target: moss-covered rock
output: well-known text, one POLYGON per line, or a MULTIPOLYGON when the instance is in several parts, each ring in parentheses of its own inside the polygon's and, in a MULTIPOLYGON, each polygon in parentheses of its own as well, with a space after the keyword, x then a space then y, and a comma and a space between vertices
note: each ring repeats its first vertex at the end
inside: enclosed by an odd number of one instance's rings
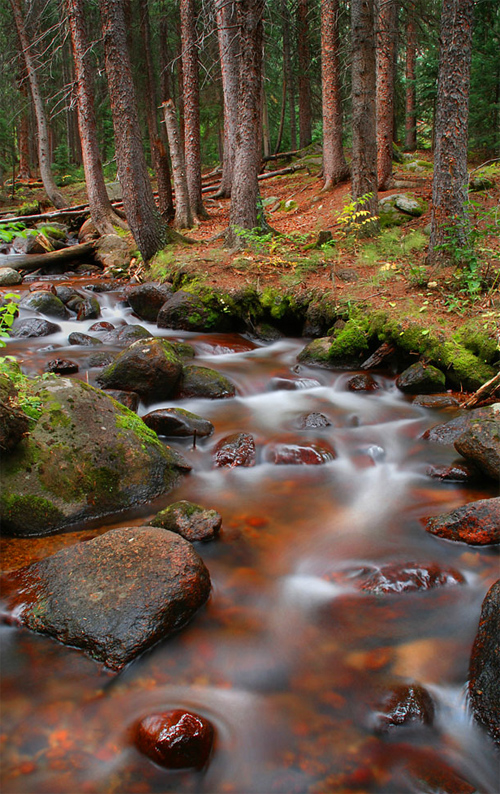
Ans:
POLYGON ((10 456, 2 456, 1 467, 0 515, 3 534, 23 536, 47 534, 72 523, 118 511, 154 497, 168 490, 176 481, 182 468, 189 468, 132 412, 102 392, 79 381, 53 376, 26 381, 21 403, 24 410, 31 405, 33 420, 29 435, 22 439, 10 456))
POLYGON ((169 505, 166 509, 159 512, 150 522, 151 526, 160 527, 180 535, 190 542, 211 540, 216 537, 219 532, 222 523, 222 519, 219 513, 212 509, 207 509, 197 504, 184 500, 169 505))
POLYGON ((233 397, 236 393, 236 387, 229 379, 220 373, 210 368, 191 365, 183 366, 182 376, 176 396, 181 399, 188 398, 215 399, 220 399, 233 397))
POLYGON ((102 388, 129 391, 134 391, 146 399, 167 399, 172 396, 179 380, 182 370, 182 363, 170 343, 161 339, 149 338, 143 341, 139 340, 135 342, 117 356, 114 362, 106 367, 97 377, 97 381, 102 388))
POLYGON ((396 383, 397 387, 402 391, 409 394, 430 394, 444 391, 446 379, 444 373, 437 368, 419 361, 409 367, 397 378, 396 383))

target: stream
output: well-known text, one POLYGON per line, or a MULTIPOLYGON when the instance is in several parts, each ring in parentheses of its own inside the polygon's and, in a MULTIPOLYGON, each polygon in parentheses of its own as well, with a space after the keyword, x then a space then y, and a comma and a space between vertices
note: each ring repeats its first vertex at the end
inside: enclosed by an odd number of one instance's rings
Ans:
MULTIPOLYGON (((346 381, 356 373, 297 367, 297 355, 306 341, 286 338, 268 345, 239 335, 207 335, 164 330, 137 319, 115 291, 97 294, 104 322, 139 324, 168 339, 189 341, 196 349, 196 363, 221 371, 237 385, 237 397, 225 401, 193 400, 140 405, 138 414, 175 404, 210 420, 216 428, 210 439, 169 441, 194 467, 173 491, 144 506, 45 538, 2 538, 2 570, 6 572, 117 527, 146 524, 160 509, 183 498, 217 510, 224 520, 218 540, 195 546, 210 571, 213 589, 208 603, 181 632, 158 645, 115 675, 79 652, 24 629, 1 626, 2 720, 0 739, 3 758, 0 786, 3 794, 185 794, 321 794, 349 792, 395 793, 460 790, 425 786, 414 770, 448 768, 482 794, 497 794, 498 771, 492 745, 466 712, 467 666, 485 592, 499 575, 496 549, 448 542, 427 534, 419 519, 451 510, 470 501, 497 495, 494 483, 480 482, 476 488, 430 479, 428 466, 450 463, 458 457, 452 448, 421 439, 426 429, 456 416, 456 409, 425 409, 396 389, 393 373, 377 371, 378 392, 349 392, 346 381), (131 726, 146 714, 182 706, 208 717, 216 727, 216 743, 209 765, 202 771, 167 772, 140 754, 130 741, 131 726), (411 562, 452 566, 463 574, 466 584, 377 596, 356 590, 348 578, 361 568, 411 562), (435 702, 436 715, 433 726, 401 727, 381 735, 373 730, 377 700, 390 686, 411 681, 425 686, 435 702), (252 433, 257 447, 257 464, 251 468, 213 468, 212 454, 218 441, 234 431, 252 433), (274 465, 269 453, 275 443, 315 443, 333 446, 337 458, 320 465, 274 465), (303 429, 302 417, 314 412, 326 415, 330 426, 303 429)), ((62 330, 48 337, 8 340, 6 352, 18 358, 26 375, 40 374, 49 360, 62 357, 79 363, 78 377, 94 385, 99 368, 88 369, 87 359, 96 349, 68 345, 71 331, 86 331, 95 321, 56 320, 62 330)), ((89 276, 70 281, 51 276, 50 283, 69 283, 81 291, 90 281, 89 276)))

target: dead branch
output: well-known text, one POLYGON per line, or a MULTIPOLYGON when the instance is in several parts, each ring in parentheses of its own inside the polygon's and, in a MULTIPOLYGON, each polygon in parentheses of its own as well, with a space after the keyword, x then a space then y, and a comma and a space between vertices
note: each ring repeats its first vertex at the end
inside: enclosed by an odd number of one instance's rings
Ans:
POLYGON ((94 251, 94 243, 91 242, 72 246, 57 251, 40 254, 32 254, 0 255, 0 267, 9 267, 18 271, 25 270, 30 271, 45 267, 64 264, 71 261, 89 257, 93 255, 94 251))

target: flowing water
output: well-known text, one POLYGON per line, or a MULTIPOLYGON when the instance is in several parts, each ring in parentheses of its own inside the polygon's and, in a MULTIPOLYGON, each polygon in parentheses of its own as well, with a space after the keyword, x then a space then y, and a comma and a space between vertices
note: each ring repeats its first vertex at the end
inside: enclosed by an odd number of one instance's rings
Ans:
MULTIPOLYGON (((398 391, 390 373, 374 375, 380 387, 376 393, 351 393, 346 386, 351 373, 296 367, 303 340, 286 339, 265 346, 237 335, 201 335, 163 330, 165 338, 188 340, 196 348, 197 364, 213 367, 234 380, 239 394, 229 401, 187 400, 176 403, 214 422, 215 435, 196 444, 184 439, 171 444, 187 457, 194 469, 173 491, 146 506, 47 538, 2 540, 2 565, 4 572, 115 527, 146 524, 160 508, 184 498, 220 511, 224 525, 218 541, 196 545, 210 572, 213 588, 209 602, 182 632, 160 644, 115 676, 79 652, 23 629, 2 626, 2 793, 7 794, 187 792, 251 794, 326 792, 411 792, 444 790, 425 787, 409 769, 444 763, 484 794, 497 793, 496 765, 491 745, 467 714, 465 691, 469 656, 485 591, 499 574, 495 550, 445 542, 424 532, 420 519, 496 493, 486 482, 474 488, 436 482, 426 474, 429 465, 452 462, 454 451, 422 440, 424 430, 455 415, 452 411, 420 408, 398 391), (177 707, 189 708, 211 719, 218 731, 213 757, 204 772, 167 772, 140 755, 130 741, 130 726, 149 713, 177 707), (374 596, 353 588, 348 573, 367 566, 408 561, 452 565, 464 575, 466 584, 419 592, 374 596), (382 691, 397 682, 417 682, 428 688, 437 706, 434 727, 398 729, 383 737, 373 732, 374 709, 382 691), (212 451, 220 439, 237 430, 254 434, 258 463, 252 468, 213 468, 212 451), (279 465, 269 462, 273 443, 330 444, 338 456, 322 465, 279 465), (326 428, 302 429, 300 418, 319 411, 332 422, 326 428), (294 380, 296 389, 276 388, 275 378, 294 380)), ((7 352, 18 356, 27 375, 41 373, 50 358, 68 358, 80 363, 79 377, 94 383, 98 370, 85 368, 90 349, 67 345, 67 335, 74 330, 85 331, 95 321, 67 322, 51 337, 9 341, 7 352)), ((115 324, 139 323, 158 335, 158 329, 134 318, 115 293, 101 294, 102 319, 115 324)), ((140 415, 174 402, 139 406, 140 415)))

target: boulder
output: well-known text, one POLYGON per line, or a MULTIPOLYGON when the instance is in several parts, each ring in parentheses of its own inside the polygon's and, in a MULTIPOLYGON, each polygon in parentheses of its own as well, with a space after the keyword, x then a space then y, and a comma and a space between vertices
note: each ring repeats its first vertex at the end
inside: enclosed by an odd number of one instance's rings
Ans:
POLYGON ((48 362, 45 366, 44 371, 50 373, 61 374, 59 375, 72 374, 78 372, 79 368, 77 363, 69 360, 61 359, 53 359, 48 362))
POLYGON ((115 330, 115 326, 109 322, 103 321, 98 321, 88 328, 89 332, 96 333, 107 333, 111 332, 115 330))
POLYGON ((236 393, 236 387, 229 379, 220 373, 210 368, 191 365, 185 365, 182 370, 182 377, 179 384, 176 396, 179 399, 191 398, 212 399, 221 399, 233 397, 236 393))
POLYGON ((288 443, 278 443, 269 446, 266 450, 265 456, 267 461, 279 465, 320 465, 336 459, 336 454, 332 447, 326 443, 305 445, 288 443))
POLYGON ((142 417, 145 424, 153 430, 159 435, 175 437, 190 437, 195 435, 198 437, 206 437, 211 435, 214 430, 214 425, 209 421, 199 416, 184 409, 178 408, 165 408, 150 412, 142 417))
POLYGON ((374 570, 374 571, 364 578, 360 589, 375 594, 400 593, 405 592, 427 590, 442 586, 464 584, 465 580, 461 573, 454 568, 433 563, 426 564, 410 562, 411 563, 390 563, 374 570))
POLYGON ((432 725, 434 720, 435 710, 432 698, 425 688, 416 684, 396 684, 387 691, 377 704, 377 712, 373 720, 373 727, 377 733, 385 733, 397 727, 404 726, 412 727, 432 725))
POLYGON ((46 634, 67 645, 82 649, 90 656, 113 670, 119 670, 144 651, 188 622, 208 598, 211 587, 209 573, 193 546, 175 534, 159 528, 147 527, 127 527, 110 531, 89 541, 79 543, 21 569, 14 574, 12 583, 19 587, 20 593, 11 597, 9 606, 21 624, 34 631, 46 634))
POLYGON ((19 272, 9 267, 0 267, 0 286, 14 286, 22 283, 23 279, 19 272))
POLYGON ((455 449, 469 461, 473 462, 483 473, 499 482, 500 478, 500 403, 496 403, 480 411, 473 411, 469 416, 468 426, 464 433, 457 438, 454 443, 455 449))
POLYGON ((205 331, 210 325, 210 313, 199 296, 194 294, 179 290, 166 300, 159 312, 157 318, 157 324, 158 328, 171 328, 190 331, 205 331))
POLYGON ((234 433, 220 440, 215 449, 214 456, 214 465, 217 467, 228 467, 232 468, 237 466, 250 467, 255 465, 256 453, 254 438, 250 434, 244 433, 234 433))
POLYGON ((102 340, 84 333, 80 332, 72 332, 68 337, 68 342, 70 345, 83 346, 99 346, 103 344, 102 340))
POLYGON ((445 386, 446 378, 443 372, 437 368, 419 361, 410 366, 400 374, 396 380, 396 386, 402 391, 409 394, 426 394, 438 392, 442 392, 445 386))
POLYGON ((134 739, 137 749, 153 761, 161 766, 171 769, 193 768, 200 769, 205 766, 209 758, 212 748, 214 736, 214 730, 212 724, 200 715, 179 709, 146 716, 135 726, 134 739))
POLYGON ((63 302, 55 295, 51 291, 45 290, 28 293, 19 303, 19 307, 33 311, 36 311, 47 316, 59 319, 65 319, 69 316, 68 311, 63 302))
POLYGON ((452 444, 464 433, 467 428, 470 417, 470 414, 464 412, 455 417, 451 420, 445 423, 437 425, 427 430, 423 433, 422 438, 438 444, 447 445, 452 444))
POLYGON ((379 385, 370 374, 358 374, 348 380, 347 386, 350 391, 354 391, 373 392, 379 390, 379 385))
POLYGON ((136 415, 104 393, 83 382, 53 375, 47 379, 35 378, 24 387, 24 400, 39 417, 11 455, 2 460, 2 473, 0 497, 0 514, 3 533, 16 536, 44 535, 73 523, 112 513, 146 501, 168 491, 178 480, 180 471, 188 466, 183 459, 158 440, 157 436, 136 415))
POLYGON ((140 399, 138 394, 134 392, 129 392, 117 390, 106 390, 107 394, 118 402, 126 406, 130 410, 136 412, 139 406, 140 399))
POLYGON ((426 530, 432 534, 452 541, 464 542, 471 545, 488 545, 500 543, 500 497, 472 502, 451 512, 424 519, 426 530))
POLYGON ((30 421, 29 417, 18 409, 0 400, 0 457, 2 452, 11 453, 21 440, 28 433, 30 421))
POLYGON ((144 398, 150 400, 159 399, 167 399, 173 395, 182 371, 182 364, 169 342, 161 339, 147 338, 149 339, 136 341, 117 356, 114 362, 101 371, 96 379, 100 386, 105 389, 117 389, 127 391, 134 391, 144 398))
POLYGON ((29 318, 19 321, 15 321, 13 326, 9 332, 11 336, 19 338, 36 338, 50 335, 58 332, 62 329, 60 326, 47 320, 40 318, 29 318))
POLYGON ((173 289, 172 285, 168 283, 160 284, 150 282, 139 285, 130 287, 126 289, 125 294, 126 299, 136 315, 142 319, 151 322, 157 321, 159 311, 166 302, 171 297, 173 289))
POLYGON ((143 339, 153 339, 151 332, 142 326, 138 325, 127 324, 111 330, 102 337, 103 342, 123 347, 127 347, 136 341, 143 339))
POLYGON ((165 509, 159 512, 150 522, 151 526, 160 527, 180 535, 190 542, 211 540, 218 535, 222 522, 222 518, 218 512, 212 509, 206 509, 192 502, 182 500, 170 505, 165 509))
POLYGON ((77 310, 77 321, 83 321, 91 319, 97 319, 100 315, 100 305, 97 299, 93 295, 89 298, 87 298, 82 301, 77 310))
POLYGON ((419 217, 423 214, 425 207, 424 203, 413 197, 405 194, 398 194, 394 199, 394 206, 400 211, 413 217, 419 217))
POLYGON ((497 580, 488 591, 482 605, 478 631, 473 645, 469 667, 469 676, 468 689, 470 705, 475 718, 488 732, 498 746, 500 746, 500 580, 497 580))
POLYGON ((103 268, 108 268, 112 270, 124 270, 128 267, 135 251, 135 243, 128 239, 116 234, 109 234, 101 236, 97 241, 95 251, 95 259, 101 264, 103 268))

